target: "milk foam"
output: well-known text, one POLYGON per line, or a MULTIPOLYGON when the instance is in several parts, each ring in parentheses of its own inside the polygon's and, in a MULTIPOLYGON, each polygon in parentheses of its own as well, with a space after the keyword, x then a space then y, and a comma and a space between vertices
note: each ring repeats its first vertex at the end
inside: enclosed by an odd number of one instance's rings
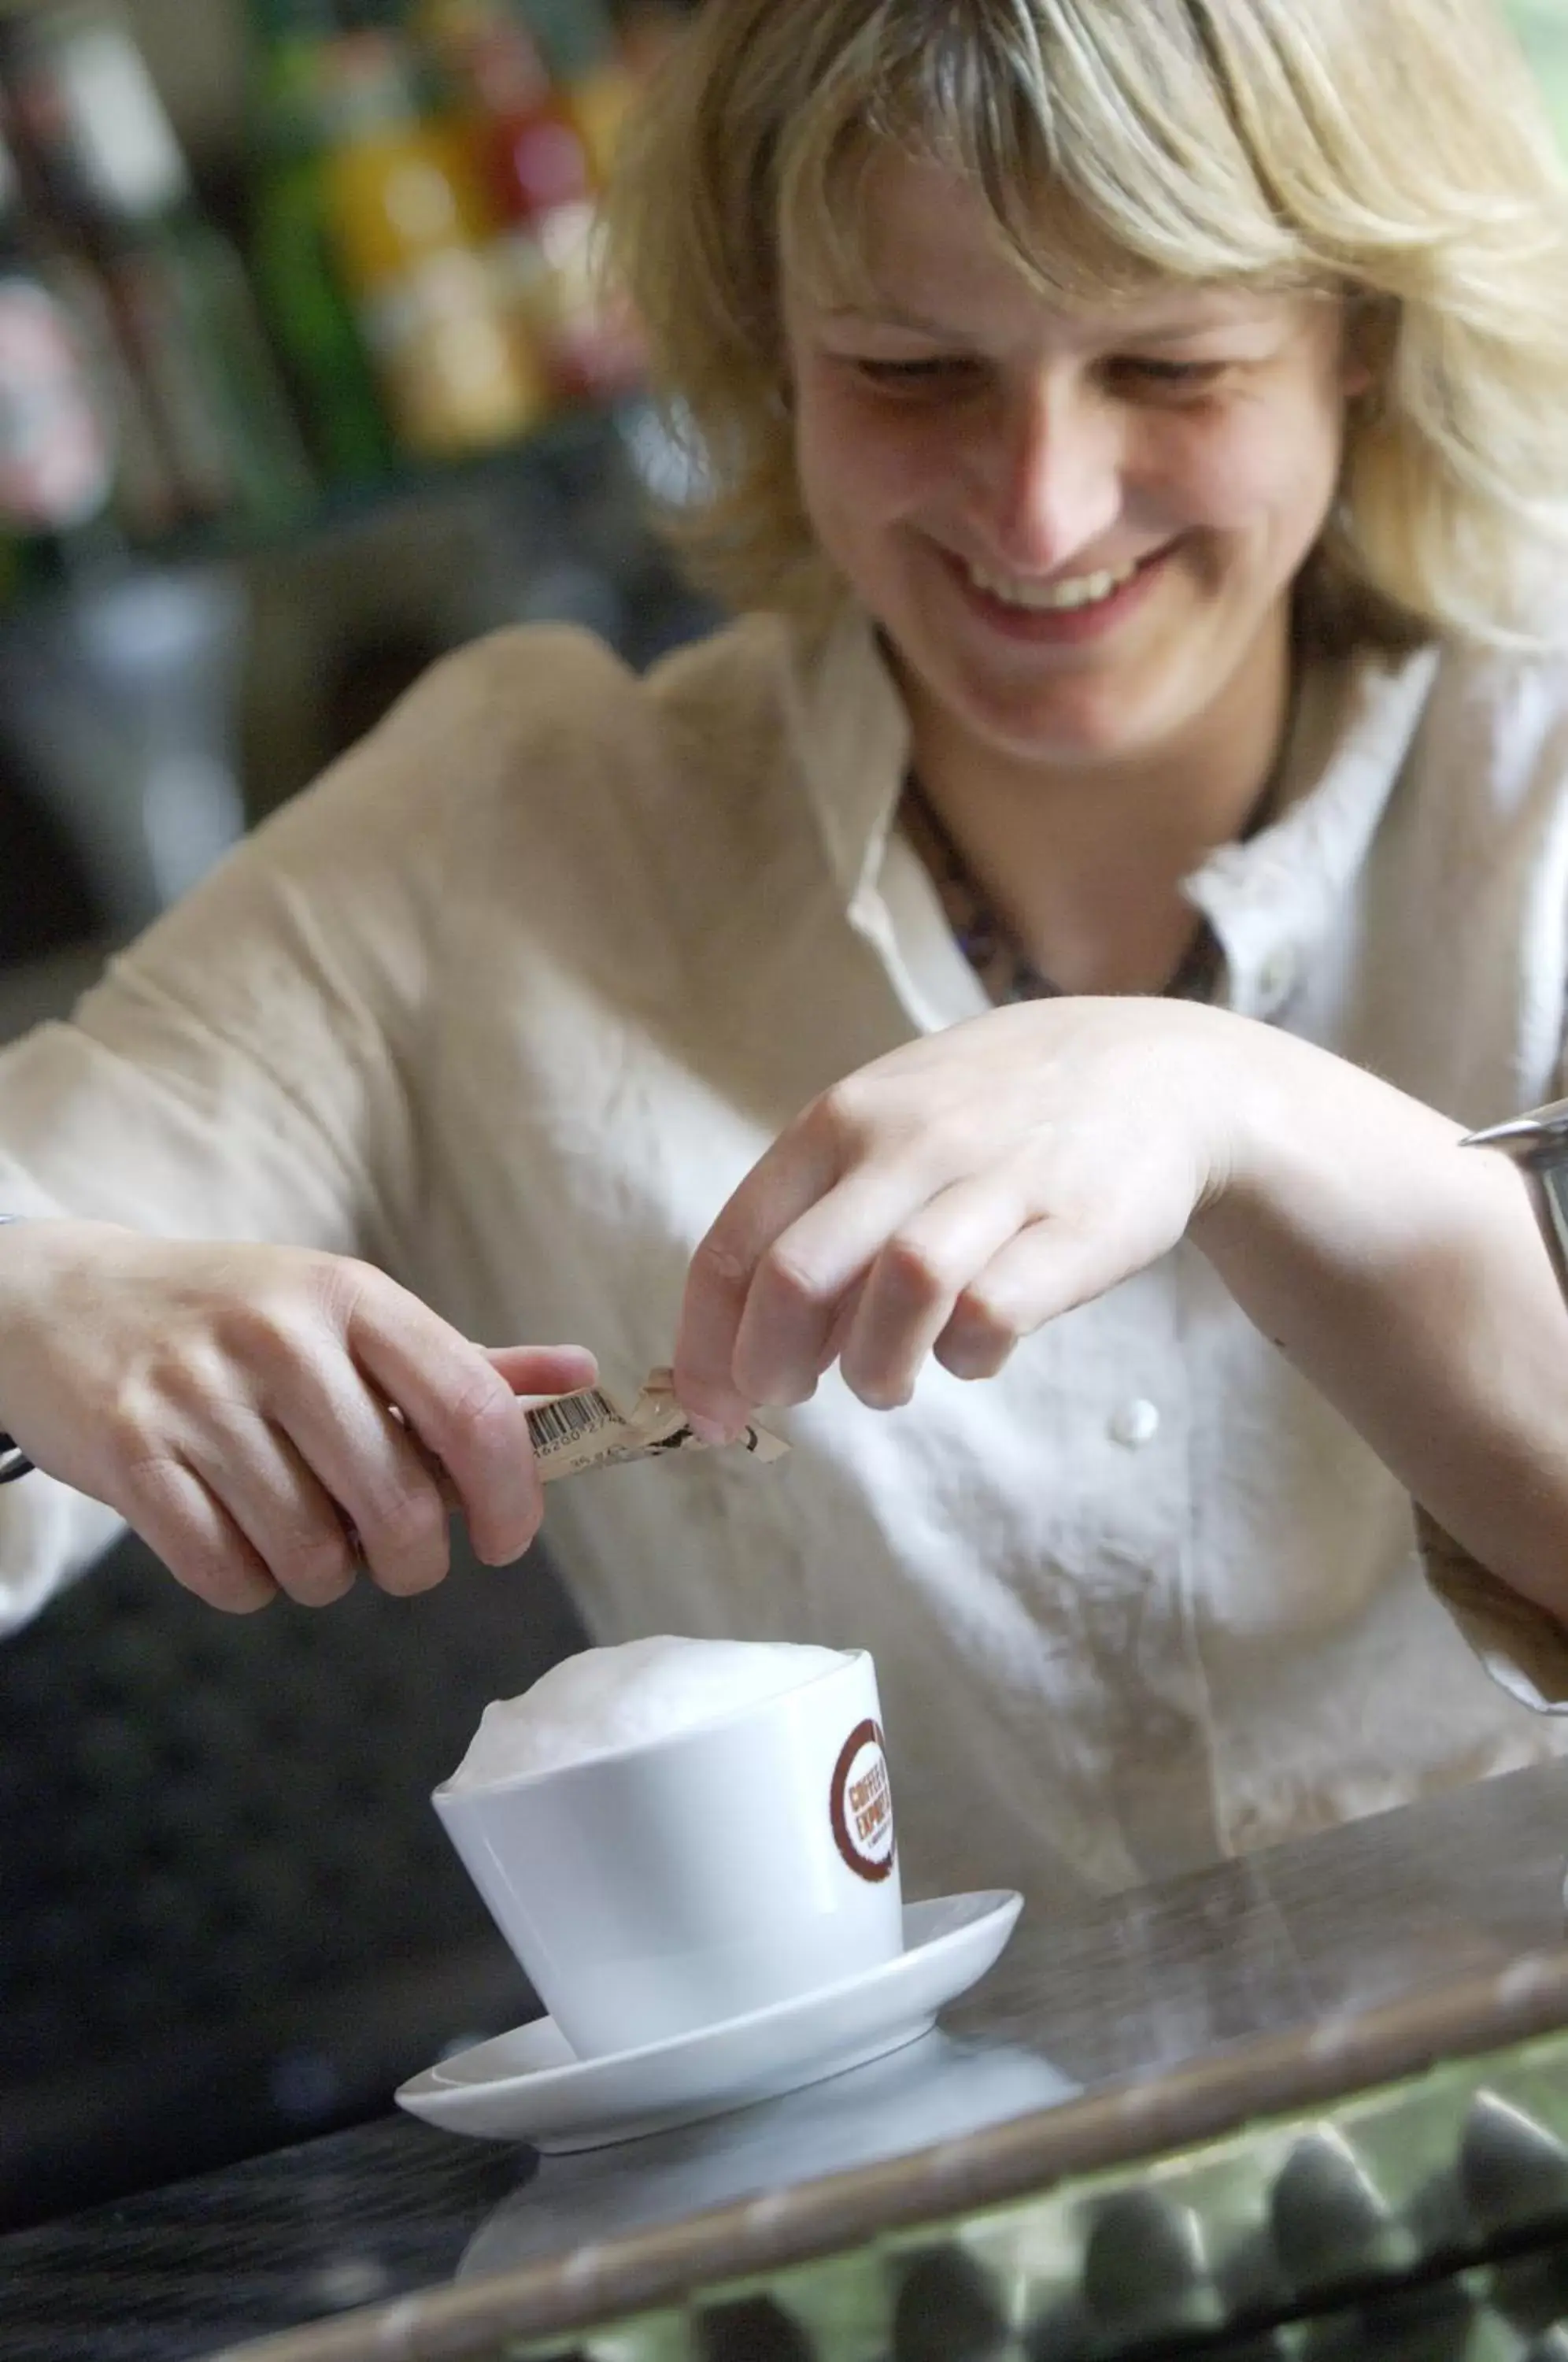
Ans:
POLYGON ((449 1788, 468 1788, 544 1772, 692 1729, 814 1680, 845 1662, 843 1652, 813 1645, 734 1642, 661 1636, 580 1652, 551 1668, 522 1695, 489 1704, 463 1760, 446 1784, 449 1788))

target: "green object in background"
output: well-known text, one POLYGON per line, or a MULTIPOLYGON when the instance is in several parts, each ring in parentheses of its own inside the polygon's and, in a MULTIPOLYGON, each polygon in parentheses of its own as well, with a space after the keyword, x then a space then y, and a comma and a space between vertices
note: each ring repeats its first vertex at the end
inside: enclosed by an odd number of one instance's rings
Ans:
POLYGON ((329 248, 322 169, 321 62, 326 47, 341 28, 328 0, 256 0, 259 163, 251 229, 251 260, 262 304, 292 377, 315 458, 328 481, 357 486, 381 480, 392 472, 393 455, 373 375, 329 248))
POLYGON ((189 436, 193 447, 198 417, 210 442, 213 486, 223 487, 214 513, 266 531, 293 524, 309 511, 315 485, 242 259, 226 235, 192 212, 185 219, 148 226, 131 261, 145 298, 150 335, 165 321, 188 356, 189 436))
POLYGON ((1549 104, 1564 142, 1568 145, 1568 0, 1507 0, 1507 12, 1519 33, 1527 52, 1541 75, 1549 104))

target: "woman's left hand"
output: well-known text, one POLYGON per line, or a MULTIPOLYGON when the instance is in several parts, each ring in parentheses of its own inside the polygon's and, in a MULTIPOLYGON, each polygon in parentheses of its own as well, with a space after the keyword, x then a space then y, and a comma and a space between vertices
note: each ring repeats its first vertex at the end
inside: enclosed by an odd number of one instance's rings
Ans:
POLYGON ((674 1370, 680 1400, 704 1430, 734 1434, 756 1406, 803 1401, 835 1358, 850 1388, 872 1407, 906 1402, 928 1354, 963 1379, 993 1375, 1021 1340, 1055 1316, 1099 1295, 1161 1256, 1182 1238, 1194 1213, 1226 1187, 1236 1106, 1248 1072, 1276 1039, 1263 1028, 1207 1007, 1143 999, 1045 1000, 1009 1007, 901 1047, 833 1087, 792 1121, 733 1196, 696 1253, 688 1281, 674 1370))
POLYGON ((755 1406, 802 1401, 835 1358, 855 1394, 877 1408, 906 1401, 928 1354, 961 1378, 990 1376, 1041 1324, 1131 1277, 1189 1234, 1246 1316, 1338 1409, 1453 1540, 1503 1580, 1568 1624, 1568 1319, 1519 1175, 1502 1157, 1460 1153, 1461 1126, 1378 1077, 1294 1034, 1204 1005, 1132 998, 1043 1001, 1006 1008, 897 1050, 828 1090, 788 1127, 735 1192, 696 1253, 689 1277, 675 1368, 677 1391, 699 1431, 712 1440, 739 1433, 755 1406))

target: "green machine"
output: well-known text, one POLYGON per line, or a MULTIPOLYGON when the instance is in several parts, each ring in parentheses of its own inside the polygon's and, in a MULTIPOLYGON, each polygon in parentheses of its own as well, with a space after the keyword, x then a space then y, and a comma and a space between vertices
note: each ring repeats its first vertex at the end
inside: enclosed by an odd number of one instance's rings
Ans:
POLYGON ((1264 2122, 1209 2144, 1124 2170, 1072 2179, 1039 2196, 879 2237, 850 2253, 702 2291, 684 2303, 571 2338, 506 2342, 489 2349, 494 2362, 1173 2362, 1181 2356, 1221 2362, 1568 2362, 1568 2036, 1551 2036, 1484 2062, 1457 2062, 1299 2118, 1264 2122))

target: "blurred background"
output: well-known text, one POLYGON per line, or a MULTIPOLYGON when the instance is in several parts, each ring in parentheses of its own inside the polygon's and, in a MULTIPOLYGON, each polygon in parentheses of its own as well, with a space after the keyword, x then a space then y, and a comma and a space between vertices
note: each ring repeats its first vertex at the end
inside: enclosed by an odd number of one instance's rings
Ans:
MULTIPOLYGON (((10 0, 0 7, 0 1041, 65 1008, 106 956, 368 726, 436 654, 488 628, 523 620, 580 620, 640 666, 712 620, 665 561, 644 520, 647 491, 679 491, 679 461, 640 395, 637 331, 591 270, 596 207, 627 106, 682 20, 677 0, 10 0)), ((283 1607, 234 1623, 197 1606, 132 1540, 0 1653, 0 2227, 34 2221, 370 2114, 441 2050, 531 2014, 532 1999, 447 1849, 427 1803, 491 1696, 516 1692, 580 1636, 542 1558, 498 1573, 463 1562, 439 1593, 403 1604, 366 1590, 323 1617, 283 1607)), ((1568 0, 1513 0, 1513 10, 1568 139, 1568 0)))
MULTIPOLYGON (((680 19, 666 0, 52 0, 0 11, 0 1039, 67 1008, 106 955, 357 736, 442 649, 503 623, 560 617, 588 623, 639 666, 709 620, 666 565, 643 520, 646 487, 673 483, 669 454, 640 397, 638 337, 590 268, 597 204, 625 107, 680 19)), ((499 1574, 466 1562, 433 1598, 397 1606, 369 1591, 329 1618, 282 1610, 242 1624, 213 1617, 132 1542, 0 1654, 0 2224, 27 2222, 362 2115, 443 2048, 531 2014, 532 2000, 439 1835, 427 1793, 455 1764, 488 1697, 519 1690, 578 1637, 543 1561, 499 1574)))
POLYGON ((636 396, 639 354, 633 323, 598 292, 591 263, 595 207, 624 109, 679 18, 669 0, 38 0, 0 12, 0 967, 141 925, 243 828, 313 777, 440 648, 497 624, 545 615, 580 617, 641 661, 697 620, 641 529, 635 484, 665 458, 636 396))

